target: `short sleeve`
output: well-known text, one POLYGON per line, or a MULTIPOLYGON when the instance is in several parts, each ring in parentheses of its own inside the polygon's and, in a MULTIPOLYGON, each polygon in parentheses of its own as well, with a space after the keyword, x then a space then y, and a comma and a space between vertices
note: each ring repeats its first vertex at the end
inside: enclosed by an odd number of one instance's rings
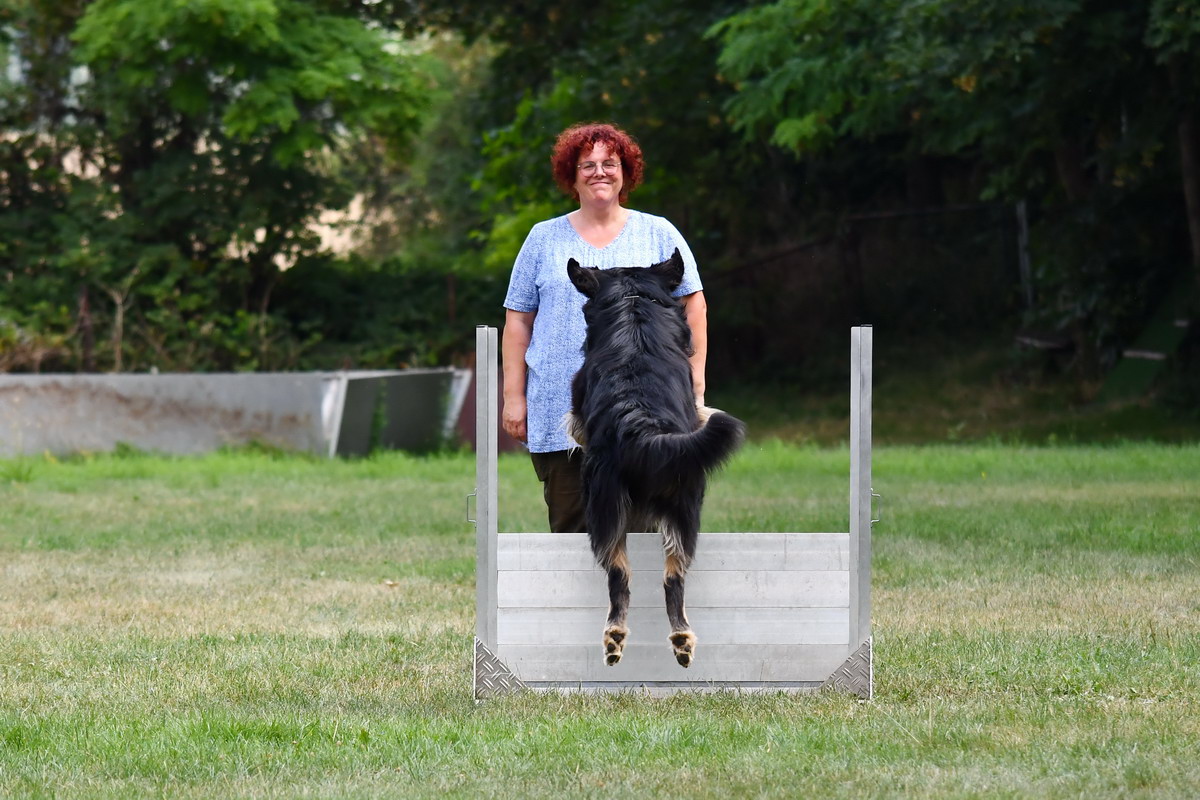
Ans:
POLYGON ((524 242, 515 261, 504 303, 505 308, 520 312, 528 312, 537 310, 539 306, 539 294, 537 286, 537 277, 542 255, 542 233, 538 224, 533 227, 524 242))
POLYGON ((677 247, 684 262, 684 276, 680 285, 672 294, 676 297, 682 297, 704 290, 698 271, 698 267, 694 256, 683 236, 673 224, 666 219, 662 219, 661 223, 668 239, 667 258, 677 247))

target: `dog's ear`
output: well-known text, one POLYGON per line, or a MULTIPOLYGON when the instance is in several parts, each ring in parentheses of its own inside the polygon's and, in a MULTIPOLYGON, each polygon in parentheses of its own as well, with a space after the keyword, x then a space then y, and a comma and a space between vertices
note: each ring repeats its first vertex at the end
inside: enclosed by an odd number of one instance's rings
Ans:
POLYGON ((567 266, 568 274, 572 283, 579 292, 590 298, 594 296, 599 287, 598 268, 593 267, 587 268, 581 266, 574 258, 569 258, 567 266))
POLYGON ((668 291, 673 291, 682 283, 684 272, 684 263, 680 252, 677 247, 669 260, 650 266, 650 271, 666 283, 668 291))

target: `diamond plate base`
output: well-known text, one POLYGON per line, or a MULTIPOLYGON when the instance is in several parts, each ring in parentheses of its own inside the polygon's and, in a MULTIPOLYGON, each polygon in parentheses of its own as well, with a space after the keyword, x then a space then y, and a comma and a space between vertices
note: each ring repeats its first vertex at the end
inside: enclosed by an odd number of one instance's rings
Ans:
POLYGON ((873 696, 873 662, 872 639, 868 638, 855 653, 824 682, 821 688, 853 693, 869 701, 873 696))
POLYGON ((526 688, 523 682, 513 674, 509 668, 476 637, 475 642, 474 673, 474 698, 478 700, 516 692, 526 688))

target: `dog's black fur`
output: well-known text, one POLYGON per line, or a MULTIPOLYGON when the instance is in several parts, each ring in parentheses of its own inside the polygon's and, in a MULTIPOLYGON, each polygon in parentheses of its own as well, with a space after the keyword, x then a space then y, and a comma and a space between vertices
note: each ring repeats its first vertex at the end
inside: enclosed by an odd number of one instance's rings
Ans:
POLYGON ((582 267, 572 258, 567 271, 574 286, 588 298, 583 308, 587 326, 584 364, 573 381, 571 433, 586 448, 582 467, 586 521, 593 553, 608 575, 610 610, 604 634, 605 660, 610 666, 620 661, 626 637, 630 574, 625 545, 628 531, 661 530, 666 558, 664 584, 672 644, 677 661, 686 668, 694 656, 696 641, 684 611, 684 577, 695 553, 707 473, 727 459, 744 439, 744 423, 725 413, 696 407, 690 366, 691 336, 681 302, 670 294, 682 282, 684 266, 678 249, 670 260, 652 266, 603 270, 582 267))

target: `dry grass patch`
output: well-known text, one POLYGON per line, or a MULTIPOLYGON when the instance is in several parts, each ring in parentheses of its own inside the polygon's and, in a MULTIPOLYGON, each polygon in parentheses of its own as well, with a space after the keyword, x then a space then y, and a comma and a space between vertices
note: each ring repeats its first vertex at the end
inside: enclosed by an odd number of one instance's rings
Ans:
MULTIPOLYGON (((178 557, 161 554, 29 552, 13 555, 0 572, 6 588, 0 594, 0 628, 10 631, 57 631, 63 635, 98 636, 115 635, 176 636, 281 633, 332 637, 350 629, 373 636, 402 632, 418 636, 432 629, 463 625, 464 607, 474 587, 419 575, 352 579, 311 573, 311 567, 276 549, 243 548, 235 551, 195 553, 178 557)), ((382 545, 358 550, 365 563, 384 563, 395 555, 382 545)), ((325 550, 306 557, 307 564, 320 564, 325 550)))

